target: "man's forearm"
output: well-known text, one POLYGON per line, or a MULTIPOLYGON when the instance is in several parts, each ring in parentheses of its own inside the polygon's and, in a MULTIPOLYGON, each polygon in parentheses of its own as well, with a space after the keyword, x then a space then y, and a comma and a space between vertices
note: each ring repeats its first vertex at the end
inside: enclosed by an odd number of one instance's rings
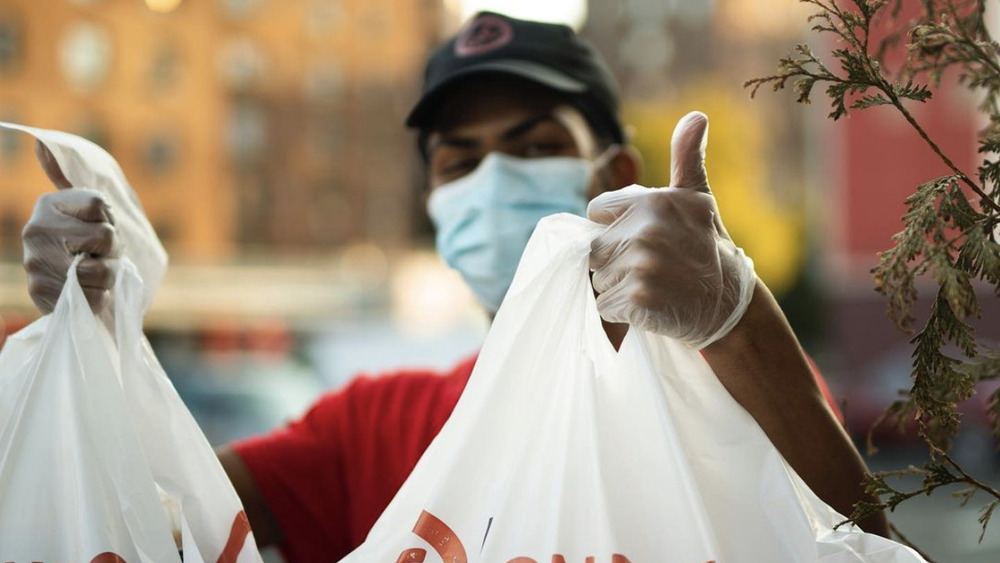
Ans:
POLYGON ((239 497, 246 513, 258 547, 264 547, 281 544, 283 540, 280 529, 263 496, 256 484, 250 471, 246 464, 236 451, 228 446, 221 446, 216 451, 217 456, 239 497))
MULTIPOLYGON (((862 481, 866 468, 859 454, 827 404, 796 338, 774 298, 764 284, 758 280, 751 304, 740 322, 729 335, 705 348, 702 353, 725 388, 755 419, 782 455, 819 497, 843 514, 851 514, 853 504, 865 497, 862 481)), ((883 514, 861 521, 862 529, 887 537, 888 525, 883 514)))

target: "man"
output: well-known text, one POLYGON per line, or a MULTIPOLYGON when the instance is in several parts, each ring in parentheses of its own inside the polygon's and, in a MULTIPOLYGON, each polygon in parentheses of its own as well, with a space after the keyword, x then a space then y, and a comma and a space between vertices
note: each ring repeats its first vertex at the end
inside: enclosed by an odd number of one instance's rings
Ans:
MULTIPOLYGON (((596 53, 565 26, 527 22, 483 12, 430 57, 422 95, 407 122, 419 130, 429 186, 428 209, 438 230, 437 247, 443 258, 462 273, 479 300, 492 313, 498 308, 532 229, 541 216, 562 211, 574 212, 610 226, 592 245, 593 282, 609 339, 617 347, 629 325, 673 336, 700 350, 728 391, 750 412, 788 461, 820 497, 844 514, 862 497, 863 464, 837 420, 776 302, 727 235, 710 192, 703 164, 708 118, 694 112, 683 119, 675 132, 671 189, 622 188, 637 181, 642 162, 622 131, 614 82, 596 53)), ((301 419, 271 433, 222 448, 218 456, 242 498, 259 544, 278 545, 291 563, 338 559, 357 547, 452 412, 476 361, 470 357, 445 374, 408 370, 375 378, 359 378, 343 389, 322 397, 301 419)), ((32 296, 43 310, 50 310, 66 277, 60 271, 74 252, 90 252, 78 274, 96 310, 104 307, 112 284, 111 263, 120 254, 109 213, 98 196, 77 189, 44 195, 25 231, 25 260, 32 296)), ((881 515, 864 524, 869 531, 887 533, 881 515)), ((50 159, 47 167, 52 177, 60 174, 50 159)))

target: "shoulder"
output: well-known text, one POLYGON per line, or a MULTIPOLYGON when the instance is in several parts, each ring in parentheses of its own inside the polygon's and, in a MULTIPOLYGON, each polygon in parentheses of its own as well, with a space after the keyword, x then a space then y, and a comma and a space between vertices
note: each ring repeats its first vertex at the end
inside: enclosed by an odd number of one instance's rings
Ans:
POLYGON ((323 394, 301 417, 265 435, 252 437, 236 442, 231 446, 249 463, 256 457, 281 458, 290 450, 306 452, 332 459, 344 459, 349 454, 383 447, 396 448, 401 443, 422 443, 438 431, 450 415, 464 388, 475 360, 474 356, 445 371, 414 369, 396 370, 376 375, 360 375, 343 387, 323 394))
POLYGON ((475 361, 475 356, 464 360, 448 370, 410 368, 394 370, 372 375, 362 374, 340 390, 325 394, 314 408, 334 408, 340 410, 342 414, 357 423, 376 417, 380 421, 424 415, 433 415, 444 408, 449 414, 465 387, 475 361))
POLYGON ((448 370, 440 370, 425 368, 404 368, 373 374, 361 374, 340 390, 341 394, 354 398, 381 397, 379 396, 410 393, 441 392, 456 388, 463 388, 471 373, 475 358, 471 356, 448 370))
POLYGON ((317 403, 309 416, 314 420, 313 426, 337 447, 340 457, 351 460, 349 464, 359 471, 349 471, 353 477, 362 480, 356 482, 349 476, 350 488, 366 488, 363 475, 378 475, 389 484, 401 485, 423 452, 447 421, 459 399, 471 372, 472 362, 466 361, 447 371, 414 369, 396 370, 372 376, 360 376, 340 390, 326 396, 317 403))

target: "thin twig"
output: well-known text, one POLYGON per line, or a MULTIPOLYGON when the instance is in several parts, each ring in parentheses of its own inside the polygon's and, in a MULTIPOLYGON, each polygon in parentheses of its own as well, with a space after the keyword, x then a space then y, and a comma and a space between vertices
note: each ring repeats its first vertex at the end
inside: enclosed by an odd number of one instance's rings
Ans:
POLYGON ((984 203, 1000 213, 1000 204, 994 202, 992 198, 966 174, 960 169, 954 163, 929 136, 923 128, 906 108, 879 69, 874 68, 872 64, 872 54, 868 52, 867 36, 870 19, 866 18, 865 32, 866 36, 863 46, 858 45, 857 40, 853 43, 859 47, 864 55, 864 63, 872 77, 876 79, 877 83, 872 85, 881 90, 904 117, 930 147, 955 174, 977 194, 979 195, 984 203))
MULTIPOLYGON (((984 62, 993 69, 995 73, 1000 74, 1000 67, 992 57, 982 49, 976 39, 967 35, 964 27, 960 25, 956 25, 961 37, 966 40, 967 44, 973 48, 979 57, 980 62, 984 62)), ((956 23, 962 20, 953 4, 947 1, 945 5, 947 9, 956 23)), ((987 34, 987 39, 990 39, 987 34)))
POLYGON ((1000 500, 1000 491, 992 487, 981 482, 970 475, 947 453, 936 446, 931 447, 940 455, 963 477, 963 481, 984 492, 991 495, 1000 500))
POLYGON ((960 169, 954 163, 951 159, 947 157, 934 141, 928 135, 912 115, 905 107, 893 91, 887 84, 879 87, 889 98, 892 103, 901 113, 907 121, 918 133, 931 148, 954 173, 977 194, 979 195, 984 203, 998 212, 1000 212, 1000 204, 995 202, 975 183, 960 169))

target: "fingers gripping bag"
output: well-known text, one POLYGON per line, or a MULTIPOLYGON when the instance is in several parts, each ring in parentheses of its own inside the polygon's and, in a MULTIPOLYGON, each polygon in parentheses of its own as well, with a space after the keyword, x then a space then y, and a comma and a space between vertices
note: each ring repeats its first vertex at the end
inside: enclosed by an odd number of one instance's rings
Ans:
POLYGON ((453 414, 361 546, 340 563, 907 563, 924 561, 911 549, 851 526, 833 527, 845 519, 820 500, 789 467, 751 416, 729 395, 700 354, 673 339, 632 329, 616 352, 603 331, 588 273, 591 240, 605 228, 578 217, 563 214, 542 219, 530 240, 511 287, 493 323, 467 387, 453 414))
POLYGON ((75 273, 80 256, 73 261, 54 311, 9 338, 0 353, 0 562, 25 563, 140 563, 181 562, 192 563, 261 562, 242 505, 212 449, 165 374, 143 334, 142 323, 149 296, 139 270, 128 256, 120 259, 113 294, 113 321, 105 323, 92 313, 75 273))
POLYGON ((23 132, 34 137, 49 150, 69 184, 76 188, 86 188, 100 193, 111 207, 115 218, 115 228, 124 244, 124 255, 129 257, 137 267, 144 284, 143 311, 148 309, 166 271, 168 259, 167 254, 147 218, 137 197, 114 158, 102 148, 89 140, 65 132, 35 128, 11 123, 0 122, 0 128, 23 132))

